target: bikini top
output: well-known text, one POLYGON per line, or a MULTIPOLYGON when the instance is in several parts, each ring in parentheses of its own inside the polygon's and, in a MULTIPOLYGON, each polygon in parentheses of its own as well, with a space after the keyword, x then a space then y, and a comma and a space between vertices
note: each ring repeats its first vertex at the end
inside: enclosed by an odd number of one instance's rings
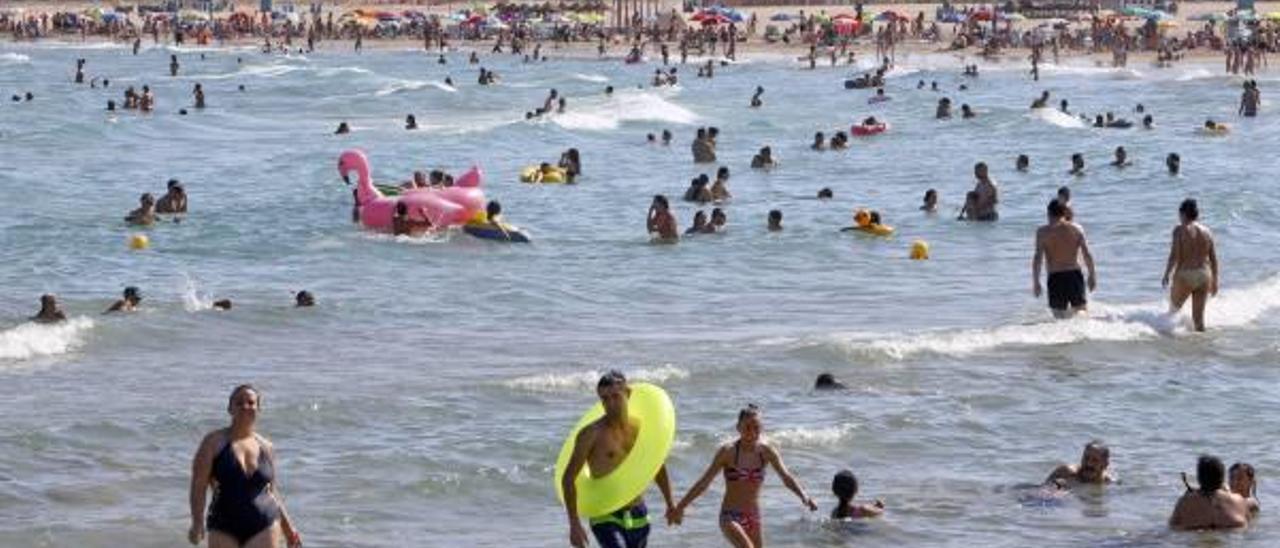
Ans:
POLYGON ((760 465, 756 467, 742 467, 738 465, 740 453, 740 442, 735 442, 734 447, 735 454, 732 466, 725 467, 724 475, 727 482, 744 481, 751 483, 759 484, 763 482, 765 477, 764 459, 758 448, 756 452, 760 465))

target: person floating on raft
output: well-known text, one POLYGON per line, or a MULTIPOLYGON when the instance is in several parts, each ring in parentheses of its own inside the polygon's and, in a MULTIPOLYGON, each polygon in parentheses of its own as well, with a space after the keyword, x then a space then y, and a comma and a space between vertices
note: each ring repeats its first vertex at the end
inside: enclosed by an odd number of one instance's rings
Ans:
POLYGON ((472 236, 482 239, 515 243, 529 243, 531 239, 517 227, 506 223, 501 219, 502 207, 500 203, 496 201, 488 201, 485 212, 479 213, 470 221, 463 226, 463 231, 472 236))
POLYGON ((879 134, 888 130, 888 123, 877 120, 873 115, 865 119, 859 124, 852 126, 851 133, 855 136, 867 136, 879 134))
POLYGON ((1203 125, 1202 132, 1213 135, 1224 135, 1230 132, 1230 127, 1224 123, 1216 122, 1209 118, 1203 125))
POLYGON ((841 232, 857 231, 879 236, 887 236, 893 234, 894 228, 882 223, 880 214, 876 211, 870 211, 863 209, 859 209, 854 212, 853 219, 855 225, 842 228, 841 232))

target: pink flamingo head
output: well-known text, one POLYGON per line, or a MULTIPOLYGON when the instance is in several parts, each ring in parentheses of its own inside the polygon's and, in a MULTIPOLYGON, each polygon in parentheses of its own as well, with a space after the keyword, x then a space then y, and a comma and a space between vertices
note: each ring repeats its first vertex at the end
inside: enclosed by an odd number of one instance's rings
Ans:
POLYGON ((341 153, 338 163, 338 170, 343 179, 349 183, 349 173, 354 170, 357 174, 357 200, 362 204, 382 197, 381 192, 374 187, 371 177, 369 163, 364 153, 358 149, 351 149, 341 153))

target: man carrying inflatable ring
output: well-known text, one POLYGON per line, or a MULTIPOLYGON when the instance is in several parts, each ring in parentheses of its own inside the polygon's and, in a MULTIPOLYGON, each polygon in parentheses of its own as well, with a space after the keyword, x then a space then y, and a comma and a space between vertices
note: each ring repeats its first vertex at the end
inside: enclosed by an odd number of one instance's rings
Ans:
POLYGON ((643 500, 643 493, 651 481, 657 483, 668 509, 675 508, 664 462, 674 440, 675 416, 670 400, 661 388, 643 383, 631 387, 622 373, 612 369, 600 378, 596 390, 601 402, 581 419, 562 447, 556 466, 556 485, 569 519, 571 546, 586 547, 589 541, 579 519, 579 512, 588 516, 592 532, 601 548, 645 548, 650 530, 648 512, 643 500))

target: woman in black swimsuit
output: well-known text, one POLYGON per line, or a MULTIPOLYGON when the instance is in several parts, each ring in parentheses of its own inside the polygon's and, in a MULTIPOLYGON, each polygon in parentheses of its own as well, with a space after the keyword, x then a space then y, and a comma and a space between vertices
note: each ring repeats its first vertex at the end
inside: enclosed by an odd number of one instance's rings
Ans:
POLYGON ((250 385, 239 385, 232 391, 227 408, 232 420, 230 427, 214 431, 205 436, 194 458, 190 491, 191 525, 188 538, 193 545, 198 545, 205 535, 206 523, 204 513, 208 488, 213 486, 213 496, 207 519, 209 548, 258 547, 278 547, 282 534, 290 548, 301 547, 301 538, 290 519, 275 485, 276 463, 272 444, 254 430, 261 399, 258 390, 250 385))

